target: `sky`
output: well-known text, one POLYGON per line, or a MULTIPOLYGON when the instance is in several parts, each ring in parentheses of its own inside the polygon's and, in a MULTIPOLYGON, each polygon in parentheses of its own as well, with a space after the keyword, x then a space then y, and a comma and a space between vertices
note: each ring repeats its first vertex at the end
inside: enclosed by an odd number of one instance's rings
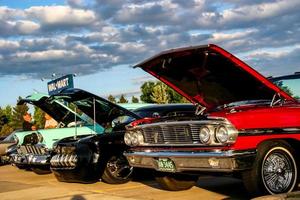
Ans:
POLYGON ((266 76, 274 76, 290 74, 300 70, 300 22, 300 0, 229 0, 225 1, 215 0, 108 0, 0 0, 0 106, 14 105, 18 96, 24 97, 35 91, 47 93, 47 84, 53 73, 59 75, 70 74, 76 74, 74 81, 75 87, 81 88, 101 96, 106 97, 110 94, 117 96, 124 94, 130 99, 132 95, 139 96, 140 88, 143 81, 155 79, 139 69, 132 69, 133 65, 163 50, 179 47, 212 43, 217 44, 235 55, 266 76))

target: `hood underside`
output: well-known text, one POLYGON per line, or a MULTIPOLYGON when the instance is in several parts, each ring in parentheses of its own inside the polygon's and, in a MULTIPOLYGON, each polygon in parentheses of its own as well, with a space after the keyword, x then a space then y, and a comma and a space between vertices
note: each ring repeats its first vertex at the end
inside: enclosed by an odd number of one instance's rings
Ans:
POLYGON ((111 122, 114 119, 120 116, 124 116, 125 115, 133 117, 131 118, 139 119, 140 117, 126 109, 122 107, 112 103, 100 97, 86 91, 79 89, 74 88, 70 88, 68 89, 62 90, 59 94, 51 96, 51 98, 56 99, 61 99, 65 101, 73 104, 82 112, 92 119, 95 119, 96 122, 101 125, 111 122))
POLYGON ((193 103, 202 105, 208 109, 214 108, 218 106, 234 102, 249 100, 271 100, 276 93, 285 99, 295 101, 292 97, 279 88, 262 75, 257 72, 245 63, 223 49, 215 45, 207 45, 176 49, 165 51, 135 66, 140 67, 166 84, 188 99, 193 103))
POLYGON ((21 105, 27 103, 31 104, 41 109, 46 113, 49 115, 58 122, 62 122, 66 124, 70 123, 70 122, 74 121, 75 116, 75 112, 74 112, 69 108, 62 103, 57 101, 52 101, 47 94, 35 93, 31 95, 30 95, 25 98, 21 99, 18 101, 18 105, 21 105))

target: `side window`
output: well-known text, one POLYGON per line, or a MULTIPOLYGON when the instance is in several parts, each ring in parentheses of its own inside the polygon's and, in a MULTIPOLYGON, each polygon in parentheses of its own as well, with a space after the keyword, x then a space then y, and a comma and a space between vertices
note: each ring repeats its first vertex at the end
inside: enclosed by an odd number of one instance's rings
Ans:
POLYGON ((113 127, 117 126, 121 124, 127 124, 135 120, 136 119, 132 117, 127 115, 121 115, 123 116, 119 116, 112 121, 112 125, 113 127))
POLYGON ((296 79, 287 79, 279 80, 275 82, 274 83, 287 93, 297 99, 300 100, 300 79, 298 78, 294 78, 296 79))
POLYGON ((112 132, 124 130, 126 125, 135 120, 136 119, 132 117, 127 115, 121 115, 123 116, 119 116, 112 120, 111 123, 107 124, 107 126, 105 128, 105 133, 110 133, 112 132))

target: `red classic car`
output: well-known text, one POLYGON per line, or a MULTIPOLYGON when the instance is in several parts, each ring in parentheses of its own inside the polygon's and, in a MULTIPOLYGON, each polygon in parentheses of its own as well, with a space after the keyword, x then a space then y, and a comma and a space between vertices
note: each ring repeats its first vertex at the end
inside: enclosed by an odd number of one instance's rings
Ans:
POLYGON ((156 170, 156 179, 166 190, 179 190, 191 188, 198 179, 199 173, 233 174, 243 178, 246 187, 253 196, 266 193, 276 194, 291 191, 297 187, 298 171, 298 160, 300 133, 300 104, 295 95, 300 95, 300 74, 278 78, 268 79, 263 76, 233 55, 218 46, 210 44, 210 45, 182 48, 165 51, 137 65, 174 89, 197 106, 197 110, 194 117, 187 118, 183 117, 149 120, 134 122, 127 129, 124 139, 127 145, 132 146, 125 154, 130 164, 135 167, 151 168, 156 170))

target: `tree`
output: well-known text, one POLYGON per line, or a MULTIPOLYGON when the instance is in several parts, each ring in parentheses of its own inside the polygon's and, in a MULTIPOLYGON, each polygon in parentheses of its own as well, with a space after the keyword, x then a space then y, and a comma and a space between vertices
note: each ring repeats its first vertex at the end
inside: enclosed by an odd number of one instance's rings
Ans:
POLYGON ((118 103, 128 103, 128 100, 124 97, 123 93, 120 98, 118 103))
POLYGON ((7 122, 7 118, 4 114, 4 110, 0 107, 0 132, 2 128, 7 122))
POLYGON ((170 98, 169 97, 168 93, 167 92, 167 85, 166 85, 162 83, 158 83, 153 89, 153 91, 151 95, 151 97, 152 101, 153 101, 158 104, 166 104, 168 103, 170 98))
POLYGON ((153 96, 154 87, 155 87, 158 85, 165 85, 162 87, 164 87, 168 88, 164 91, 167 93, 168 99, 168 103, 189 103, 189 101, 185 98, 179 94, 174 90, 163 83, 159 81, 157 82, 147 81, 149 82, 145 82, 141 87, 141 90, 142 94, 140 98, 143 102, 148 103, 156 103, 151 96, 153 96))
POLYGON ((38 129, 43 129, 45 124, 45 112, 41 109, 35 106, 34 109, 34 114, 33 118, 38 129))
POLYGON ((0 135, 7 135, 11 133, 12 131, 13 133, 13 129, 10 125, 10 124, 12 117, 12 110, 11 106, 7 105, 9 106, 7 106, 3 109, 0 108, 0 135))
POLYGON ((153 90, 154 87, 156 83, 152 81, 147 81, 149 82, 145 82, 141 87, 141 89, 142 95, 140 97, 141 101, 145 102, 146 103, 155 103, 151 98, 151 97, 153 90))
POLYGON ((166 92, 168 93, 170 101, 168 102, 171 103, 182 103, 182 101, 184 97, 183 97, 174 90, 172 88, 168 87, 166 92))
POLYGON ((3 110, 4 115, 7 117, 8 121, 11 121, 12 117, 12 107, 9 105, 7 105, 3 110))
POLYGON ((283 84, 283 81, 279 81, 274 83, 278 86, 284 91, 290 95, 293 96, 293 92, 292 91, 288 86, 283 84))
POLYGON ((139 103, 139 99, 134 96, 132 96, 132 100, 131 98, 132 103, 139 103))
POLYGON ((8 135, 14 131, 12 127, 7 124, 6 124, 2 126, 0 133, 0 135, 8 135))
POLYGON ((110 94, 108 97, 108 100, 113 103, 116 103, 116 101, 115 97, 110 94))
MULTIPOLYGON (((26 112, 28 112, 29 109, 27 105, 25 104, 21 105, 17 105, 13 108, 12 117, 11 126, 14 130, 18 129, 22 129, 23 128, 23 124, 24 120, 23 117, 26 112)), ((19 97, 19 101, 21 98, 22 97, 19 97)))

